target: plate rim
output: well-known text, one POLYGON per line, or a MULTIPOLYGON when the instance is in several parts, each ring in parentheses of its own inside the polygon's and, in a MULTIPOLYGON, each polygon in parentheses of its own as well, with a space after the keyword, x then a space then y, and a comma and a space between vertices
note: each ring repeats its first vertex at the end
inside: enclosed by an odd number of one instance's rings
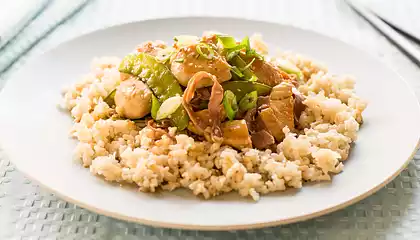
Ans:
MULTIPOLYGON (((3 157, 13 162, 17 169, 33 182, 64 200, 95 213, 100 214, 117 219, 146 225, 156 227, 190 230, 197 230, 208 231, 223 230, 227 231, 263 228, 276 226, 304 221, 324 215, 342 209, 358 202, 377 192, 394 179, 406 168, 420 148, 420 135, 414 148, 408 159, 406 159, 400 168, 382 182, 369 190, 340 204, 307 214, 285 219, 272 221, 265 221, 251 224, 227 225, 212 225, 182 224, 151 220, 127 216, 116 212, 98 208, 92 205, 86 204, 78 200, 66 195, 35 178, 11 159, 7 158, 7 152, 3 150, 0 144, 0 157, 3 157)), ((308 32, 326 38, 330 40, 337 41, 369 57, 387 68, 395 74, 402 83, 404 83, 409 93, 416 100, 417 110, 420 114, 420 102, 410 84, 388 63, 376 56, 352 44, 342 40, 308 28, 295 26, 290 24, 285 24, 277 22, 255 19, 244 17, 231 17, 184 15, 180 16, 157 17, 140 20, 135 20, 122 23, 108 25, 94 29, 79 35, 74 36, 59 42, 46 49, 16 70, 16 72, 22 71, 25 66, 29 65, 38 58, 54 50, 64 44, 66 44, 83 37, 113 28, 117 28, 128 25, 156 21, 164 21, 188 19, 223 19, 237 21, 244 21, 265 24, 277 25, 281 27, 290 28, 308 32)), ((7 87, 8 82, 12 80, 15 73, 11 75, 3 86, 2 90, 7 87)))

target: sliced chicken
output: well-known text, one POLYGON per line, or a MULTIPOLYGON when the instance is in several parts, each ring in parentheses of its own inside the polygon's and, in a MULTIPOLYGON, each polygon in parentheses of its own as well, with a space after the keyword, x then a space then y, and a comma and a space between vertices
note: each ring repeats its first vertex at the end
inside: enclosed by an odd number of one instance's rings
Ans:
POLYGON ((251 138, 250 138, 246 122, 242 119, 243 120, 239 120, 227 121, 223 123, 222 122, 223 139, 223 143, 231 146, 238 149, 247 148, 251 148, 252 146, 251 138))
POLYGON ((257 119, 257 123, 261 129, 266 129, 278 142, 282 141, 284 137, 283 128, 286 126, 290 128, 290 129, 294 129, 294 102, 292 90, 293 86, 291 83, 283 82, 273 88, 269 98, 269 103, 268 107, 260 107, 260 111, 257 119))
POLYGON ((284 137, 284 133, 283 133, 282 129, 285 125, 281 123, 279 119, 277 118, 275 113, 272 108, 268 107, 270 108, 263 109, 259 114, 257 118, 257 122, 259 126, 263 129, 267 130, 276 140, 280 142, 284 137))
POLYGON ((283 125, 281 128, 282 130, 284 126, 289 126, 289 130, 294 128, 294 101, 292 89, 294 87, 290 83, 284 82, 274 87, 270 95, 270 108, 272 108, 276 115, 276 116, 283 125))
MULTIPOLYGON (((259 82, 273 87, 277 85, 286 80, 290 80, 290 78, 288 74, 282 71, 278 68, 269 62, 263 60, 255 59, 251 66, 251 69, 257 77, 259 82)), ((252 60, 251 58, 248 62, 252 60)))

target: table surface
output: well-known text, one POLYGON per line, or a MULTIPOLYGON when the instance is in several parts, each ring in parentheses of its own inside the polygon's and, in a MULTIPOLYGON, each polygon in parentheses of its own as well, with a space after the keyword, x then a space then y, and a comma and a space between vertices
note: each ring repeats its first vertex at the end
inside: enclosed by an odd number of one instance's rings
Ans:
MULTIPOLYGON (((371 239, 418 239, 420 235, 420 152, 418 152, 407 168, 394 180, 375 194, 345 209, 307 221, 283 226, 253 230, 216 232, 192 231, 155 228, 118 220, 91 212, 60 199, 28 180, 6 158, 0 158, 0 239, 191 239, 371 239)), ((14 70, 18 68, 28 59, 36 56, 49 48, 78 35, 103 27, 131 21, 172 16, 224 16, 243 17, 292 25, 316 31, 342 40, 380 58, 404 77, 419 95, 420 91, 420 69, 367 23, 358 16, 341 0, 256 1, 252 0, 243 0, 223 1, 219 0, 207 1, 180 0, 174 1, 128 1, 97 0, 92 2, 75 16, 63 24, 26 54, 2 76, 3 80, 12 79, 14 70)), ((420 7, 420 1, 372 0, 368 4, 382 13, 390 15, 400 23, 418 31, 420 27, 420 21, 415 21, 420 7)))

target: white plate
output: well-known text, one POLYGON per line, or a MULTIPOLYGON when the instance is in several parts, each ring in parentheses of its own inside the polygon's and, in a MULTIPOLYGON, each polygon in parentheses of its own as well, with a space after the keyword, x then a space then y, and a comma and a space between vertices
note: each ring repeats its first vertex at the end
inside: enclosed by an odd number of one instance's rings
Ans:
POLYGON ((396 73, 366 54, 342 42, 308 31, 288 26, 245 20, 221 18, 175 18, 132 23, 101 30, 78 38, 61 45, 23 67, 6 85, 0 96, 0 124, 2 131, 0 135, 1 145, 7 155, 22 172, 65 199, 88 209, 117 218, 158 226, 191 229, 240 229, 269 226, 304 220, 342 208, 356 202, 378 190, 397 175, 411 159, 416 149, 420 134, 420 113, 417 99, 407 85, 396 73), (300 190, 262 196, 261 200, 255 203, 232 194, 205 201, 185 191, 177 191, 170 193, 148 194, 110 184, 90 174, 89 170, 72 161, 72 152, 76 143, 67 136, 73 121, 68 114, 58 111, 56 107, 61 98, 60 91, 63 85, 69 85, 78 80, 81 75, 88 72, 91 59, 96 56, 113 55, 122 56, 133 49, 141 41, 158 39, 170 41, 174 35, 187 34, 201 34, 203 30, 216 30, 240 37, 260 32, 273 50, 276 46, 308 55, 325 62, 334 73, 349 73, 357 77, 356 92, 370 102, 364 116, 364 122, 358 139, 345 166, 344 172, 334 177, 333 181, 306 186, 300 190))

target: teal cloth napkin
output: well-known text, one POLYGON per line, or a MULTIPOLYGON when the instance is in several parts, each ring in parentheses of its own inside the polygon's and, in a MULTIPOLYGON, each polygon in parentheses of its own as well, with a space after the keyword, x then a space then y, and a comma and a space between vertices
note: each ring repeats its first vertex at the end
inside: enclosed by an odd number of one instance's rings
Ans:
MULTIPOLYGON (((61 0, 55 0, 49 2, 42 12, 39 14, 21 30, 19 30, 19 34, 11 39, 0 51, 0 77, 4 78, 3 74, 7 72, 10 67, 44 38, 52 32, 59 26, 70 19, 92 0, 73 0, 69 1, 61 0)), ((30 5, 32 1, 25 1, 30 5)))
POLYGON ((31 0, 31 4, 28 4, 27 0, 0 0, 0 50, 7 46, 8 43, 16 36, 34 19, 40 14, 41 14, 51 1, 52 0, 31 0))

